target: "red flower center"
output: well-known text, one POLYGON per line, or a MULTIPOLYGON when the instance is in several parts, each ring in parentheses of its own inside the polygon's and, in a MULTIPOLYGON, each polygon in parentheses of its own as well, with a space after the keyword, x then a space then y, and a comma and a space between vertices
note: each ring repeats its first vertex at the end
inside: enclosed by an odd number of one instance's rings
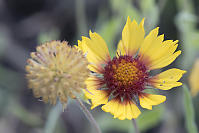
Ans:
POLYGON ((110 61, 108 63, 105 67, 104 76, 104 82, 109 91, 114 95, 112 96, 123 98, 128 98, 132 99, 132 97, 144 90, 145 85, 148 79, 149 75, 145 66, 142 62, 139 61, 139 58, 134 58, 131 56, 118 56, 120 57, 115 57, 110 61))

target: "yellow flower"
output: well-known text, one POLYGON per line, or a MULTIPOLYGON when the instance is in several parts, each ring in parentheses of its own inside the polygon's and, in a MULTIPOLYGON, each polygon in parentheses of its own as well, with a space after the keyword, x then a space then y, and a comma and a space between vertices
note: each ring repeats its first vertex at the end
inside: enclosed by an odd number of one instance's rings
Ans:
POLYGON ((195 62, 190 75, 189 79, 189 83, 191 88, 191 92, 192 96, 197 96, 197 95, 199 91, 199 60, 198 58, 195 62))
POLYGON ((90 32, 90 38, 82 36, 82 41, 78 41, 78 48, 87 54, 87 58, 90 63, 89 68, 93 73, 86 82, 88 91, 86 95, 92 102, 92 109, 99 105, 103 104, 102 109, 106 112, 110 112, 116 118, 120 119, 120 120, 137 118, 141 113, 137 105, 139 103, 143 109, 144 108, 151 110, 153 105, 157 105, 165 101, 166 97, 161 95, 149 94, 143 91, 150 86, 159 89, 164 90, 168 90, 174 87, 180 86, 183 84, 178 81, 182 76, 186 72, 176 68, 170 69, 159 74, 154 76, 149 72, 152 70, 159 69, 165 67, 171 63, 181 54, 180 50, 176 52, 175 51, 178 45, 178 41, 174 41, 170 40, 164 41, 164 35, 158 35, 158 28, 153 29, 145 38, 144 22, 144 18, 139 25, 134 19, 131 23, 129 16, 127 21, 122 33, 122 39, 118 45, 116 56, 111 59, 109 53, 106 43, 103 39, 99 34, 90 32))
POLYGON ((68 97, 76 98, 76 94, 82 93, 82 89, 86 88, 85 80, 87 79, 89 75, 88 62, 81 51, 79 51, 76 48, 70 47, 66 41, 61 42, 59 41, 52 41, 43 44, 37 47, 35 52, 31 52, 31 58, 27 60, 27 64, 26 69, 27 73, 27 77, 29 84, 29 88, 33 89, 34 96, 37 98, 41 98, 45 103, 50 102, 50 104, 56 104, 57 99, 58 97, 65 109, 67 103, 68 97))

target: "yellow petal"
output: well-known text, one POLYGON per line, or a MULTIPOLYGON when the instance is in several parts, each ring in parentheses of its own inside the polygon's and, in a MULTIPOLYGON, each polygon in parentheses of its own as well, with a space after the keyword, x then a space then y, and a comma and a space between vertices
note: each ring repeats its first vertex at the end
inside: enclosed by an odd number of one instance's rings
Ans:
POLYGON ((92 109, 102 104, 106 104, 108 101, 109 93, 105 90, 98 90, 100 87, 101 86, 100 83, 101 82, 100 79, 94 76, 90 76, 85 82, 87 86, 87 90, 85 92, 85 96, 89 99, 91 100, 92 104, 91 109, 92 109))
POLYGON ((95 76, 91 75, 86 79, 86 81, 85 82, 87 86, 87 88, 95 88, 95 89, 99 88, 102 83, 102 80, 99 78, 95 76))
POLYGON ((149 36, 148 34, 141 45, 139 52, 140 56, 140 59, 145 58, 146 55, 147 57, 147 53, 149 52, 149 50, 153 49, 154 45, 153 43, 155 39, 156 41, 157 38, 159 27, 158 27, 154 29, 149 33, 149 36))
POLYGON ((161 95, 156 95, 144 93, 140 94, 139 97, 140 105, 144 108, 151 110, 152 110, 152 106, 155 105, 157 105, 165 101, 166 99, 166 97, 161 95))
POLYGON ((198 94, 199 90, 199 60, 198 58, 195 62, 189 77, 189 82, 191 90, 191 92, 192 96, 196 96, 198 94))
POLYGON ((159 60, 153 61, 149 67, 150 70, 159 69, 164 67, 172 63, 181 53, 180 49, 179 51, 178 51, 173 54, 168 55, 160 58, 159 60))
POLYGON ((115 98, 116 99, 113 99, 106 104, 102 106, 102 110, 106 112, 110 112, 113 116, 114 114, 114 118, 117 118, 121 120, 128 119, 130 120, 133 119, 137 118, 141 113, 137 106, 136 105, 136 104, 131 101, 126 101, 122 102, 119 100, 115 98))
POLYGON ((148 69, 152 70, 154 69, 158 69, 166 66, 173 62, 181 53, 181 51, 179 51, 175 52, 176 49, 178 45, 178 41, 166 40, 168 41, 163 41, 164 39, 164 35, 162 35, 158 36, 158 32, 159 28, 158 27, 156 28, 150 32, 144 40, 139 51, 140 60, 145 62, 147 65, 148 69))
MULTIPOLYGON (((134 19, 132 23, 130 19, 128 16, 126 24, 122 32, 122 42, 121 44, 125 46, 123 46, 125 50, 127 55, 131 56, 135 54, 138 50, 139 49, 141 44, 144 39, 145 34, 144 27, 144 18, 139 25, 137 23, 134 19)), ((118 48, 120 48, 119 46, 118 48)))
POLYGON ((91 100, 92 104, 91 109, 92 109, 102 104, 106 104, 108 101, 109 93, 107 91, 103 90, 91 89, 87 89, 89 90, 85 92, 85 96, 89 99, 91 100))
POLYGON ((89 35, 90 35, 90 39, 86 37, 83 36, 82 39, 82 41, 78 41, 78 49, 82 50, 85 53, 88 60, 91 64, 90 63, 89 67, 91 70, 92 71, 98 72, 103 68, 101 68, 103 64, 106 64, 110 59, 110 57, 108 49, 106 44, 102 37, 98 34, 94 32, 93 34, 90 30, 89 35))
POLYGON ((116 56, 118 57, 119 54, 119 56, 122 55, 126 55, 125 49, 123 43, 121 39, 118 44, 116 56))
POLYGON ((177 45, 178 41, 169 40, 163 41, 164 37, 164 35, 161 35, 157 37, 156 41, 156 45, 153 45, 152 49, 154 50, 152 50, 147 52, 148 55, 150 55, 151 60, 154 61, 160 58, 160 57, 164 57, 165 55, 172 54, 174 53, 178 45, 178 43, 177 45), (156 51, 155 53, 153 52, 156 51), (149 52, 151 53, 148 53, 149 52))
POLYGON ((174 68, 172 69, 170 69, 159 74, 151 78, 150 81, 154 87, 155 87, 162 90, 168 90, 174 87, 180 86, 183 84, 180 82, 176 82, 184 75, 182 74, 186 73, 186 71, 174 68))

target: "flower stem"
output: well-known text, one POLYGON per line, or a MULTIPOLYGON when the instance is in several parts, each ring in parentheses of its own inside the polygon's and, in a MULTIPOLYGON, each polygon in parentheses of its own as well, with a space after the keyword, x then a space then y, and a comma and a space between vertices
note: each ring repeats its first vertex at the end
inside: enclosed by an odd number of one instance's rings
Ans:
POLYGON ((62 112, 62 106, 60 102, 58 102, 57 105, 52 108, 48 116, 47 121, 44 128, 44 133, 52 133, 56 131, 54 131, 58 120, 62 112))
POLYGON ((135 131, 135 133, 140 133, 138 129, 137 124, 135 119, 132 119, 132 121, 135 131))
POLYGON ((94 128, 96 129, 96 133, 102 133, 99 127, 99 126, 95 120, 92 115, 82 102, 79 98, 77 98, 77 102, 79 103, 81 109, 84 113, 87 118, 90 122, 92 125, 93 123, 94 128))

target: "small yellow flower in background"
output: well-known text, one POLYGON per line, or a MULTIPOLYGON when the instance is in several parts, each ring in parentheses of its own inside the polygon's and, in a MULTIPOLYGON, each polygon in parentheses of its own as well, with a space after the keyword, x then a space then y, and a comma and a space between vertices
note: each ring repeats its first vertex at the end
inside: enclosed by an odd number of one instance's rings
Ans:
POLYGON ((164 41, 164 35, 158 35, 159 28, 156 28, 153 30, 145 37, 144 23, 144 18, 139 25, 134 19, 131 23, 129 16, 127 21, 122 33, 122 40, 119 42, 116 55, 115 57, 111 59, 106 43, 103 39, 99 34, 90 32, 90 38, 82 36, 82 41, 78 41, 78 48, 87 54, 87 58, 90 63, 89 68, 93 73, 86 82, 88 91, 86 95, 92 102, 92 109, 102 104, 102 109, 106 112, 110 112, 114 117, 121 120, 128 119, 130 120, 136 118, 141 114, 140 110, 137 105, 138 103, 142 106, 140 107, 151 110, 153 105, 158 105, 166 100, 165 96, 146 93, 144 90, 150 86, 159 89, 164 90, 168 90, 174 87, 180 86, 183 84, 177 81, 182 77, 185 71, 175 68, 170 69, 159 74, 154 76, 149 72, 152 70, 159 69, 165 67, 171 63, 181 54, 180 50, 176 52, 175 51, 178 45, 178 41, 168 40, 164 41), (137 103, 137 97, 140 100, 137 103))
POLYGON ((197 59, 194 64, 191 72, 189 78, 189 83, 191 88, 191 92, 192 96, 197 96, 197 95, 199 91, 199 59, 197 59))
POLYGON ((58 97, 65 109, 67 103, 68 97, 76 98, 76 94, 81 93, 86 87, 85 81, 88 77, 90 72, 87 67, 88 66, 88 62, 82 52, 75 48, 68 45, 66 41, 61 42, 59 41, 50 41, 52 42, 47 42, 41 45, 36 48, 36 52, 31 52, 31 58, 27 60, 27 64, 26 68, 27 74, 27 78, 29 83, 29 87, 33 90, 34 95, 37 99, 41 97, 45 103, 50 102, 50 104, 56 104, 58 97))

